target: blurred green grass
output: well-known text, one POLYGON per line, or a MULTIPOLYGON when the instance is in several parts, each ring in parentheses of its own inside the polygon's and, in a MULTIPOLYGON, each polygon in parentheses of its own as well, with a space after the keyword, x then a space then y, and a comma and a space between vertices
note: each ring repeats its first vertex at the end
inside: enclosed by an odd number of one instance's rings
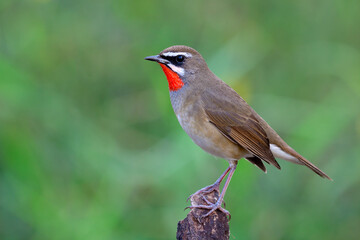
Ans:
POLYGON ((170 106, 166 80, 160 68, 143 60, 145 56, 152 55, 171 45, 180 44, 190 45, 201 52, 215 73, 240 93, 292 146, 331 176, 335 181, 331 182, 321 179, 307 169, 281 161, 282 171, 271 168, 266 175, 245 161, 241 161, 232 181, 225 200, 232 215, 230 226, 233 239, 358 239, 360 220, 360 147, 360 30, 356 25, 360 20, 358 1, 224 1, 181 2, 177 1, 68 1, 27 0, 22 1, 2 0, 0 7, 0 239, 175 239, 177 221, 185 217, 186 197, 196 190, 213 182, 227 166, 226 160, 217 160, 197 147, 181 129, 170 106))

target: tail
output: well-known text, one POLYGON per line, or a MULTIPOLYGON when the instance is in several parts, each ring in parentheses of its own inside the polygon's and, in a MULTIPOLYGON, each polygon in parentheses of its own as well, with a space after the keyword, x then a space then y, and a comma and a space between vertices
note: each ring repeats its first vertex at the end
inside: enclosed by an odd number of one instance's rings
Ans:
POLYGON ((326 178, 332 181, 333 181, 330 177, 317 167, 309 161, 299 154, 287 144, 286 143, 276 132, 276 131, 271 128, 263 118, 261 118, 254 110, 254 113, 263 129, 265 130, 267 134, 270 141, 270 149, 274 156, 274 157, 279 158, 298 164, 307 166, 309 168, 321 177, 326 178))
POLYGON ((333 181, 329 176, 312 163, 299 154, 293 149, 289 146, 288 145, 280 147, 275 144, 270 144, 270 148, 274 156, 294 163, 307 166, 309 168, 321 177, 326 178, 332 181, 333 181))

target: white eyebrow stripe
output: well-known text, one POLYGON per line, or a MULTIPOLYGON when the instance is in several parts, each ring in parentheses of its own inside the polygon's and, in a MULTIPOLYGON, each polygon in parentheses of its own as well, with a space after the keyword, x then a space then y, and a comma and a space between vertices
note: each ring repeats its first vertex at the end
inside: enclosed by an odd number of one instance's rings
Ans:
POLYGON ((180 55, 182 55, 186 57, 192 57, 192 54, 185 52, 167 52, 162 54, 160 54, 166 57, 174 57, 180 55))
POLYGON ((173 71, 177 73, 178 75, 183 76, 184 76, 185 71, 184 68, 176 66, 172 64, 168 64, 167 66, 173 71))

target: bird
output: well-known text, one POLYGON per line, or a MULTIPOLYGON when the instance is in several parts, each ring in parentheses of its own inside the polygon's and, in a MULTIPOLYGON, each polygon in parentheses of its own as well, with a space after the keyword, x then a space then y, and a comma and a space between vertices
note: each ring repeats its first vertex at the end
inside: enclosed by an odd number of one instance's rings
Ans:
POLYGON ((266 173, 267 172, 264 162, 280 169, 276 157, 300 165, 304 165, 320 176, 332 180, 328 175, 289 146, 265 120, 234 90, 211 71, 201 54, 191 47, 180 45, 175 45, 165 49, 157 55, 145 57, 145 60, 153 61, 159 63, 167 79, 172 107, 182 128, 198 146, 210 154, 228 160, 229 166, 214 183, 199 190, 191 195, 188 199, 195 195, 207 193, 215 190, 219 191, 220 183, 227 177, 222 190, 215 203, 209 201, 203 196, 206 204, 190 206, 189 208, 209 209, 207 213, 202 216, 206 217, 216 210, 220 210, 230 217, 230 214, 222 205, 226 191, 240 159, 244 158, 266 173))

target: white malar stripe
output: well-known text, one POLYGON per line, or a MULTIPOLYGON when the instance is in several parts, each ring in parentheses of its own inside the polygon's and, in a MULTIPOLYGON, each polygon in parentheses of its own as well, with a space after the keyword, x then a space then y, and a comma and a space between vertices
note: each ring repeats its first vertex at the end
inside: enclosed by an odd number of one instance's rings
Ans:
POLYGON ((162 54, 160 54, 166 57, 174 57, 180 55, 182 55, 186 57, 192 57, 192 54, 185 52, 167 52, 162 54))
POLYGON ((294 163, 301 164, 302 164, 298 159, 291 155, 285 152, 276 145, 274 144, 270 144, 270 149, 274 156, 274 157, 283 159, 294 163))
POLYGON ((171 70, 177 73, 178 75, 183 76, 184 76, 185 70, 181 67, 176 66, 173 64, 167 64, 167 66, 171 68, 171 70))

